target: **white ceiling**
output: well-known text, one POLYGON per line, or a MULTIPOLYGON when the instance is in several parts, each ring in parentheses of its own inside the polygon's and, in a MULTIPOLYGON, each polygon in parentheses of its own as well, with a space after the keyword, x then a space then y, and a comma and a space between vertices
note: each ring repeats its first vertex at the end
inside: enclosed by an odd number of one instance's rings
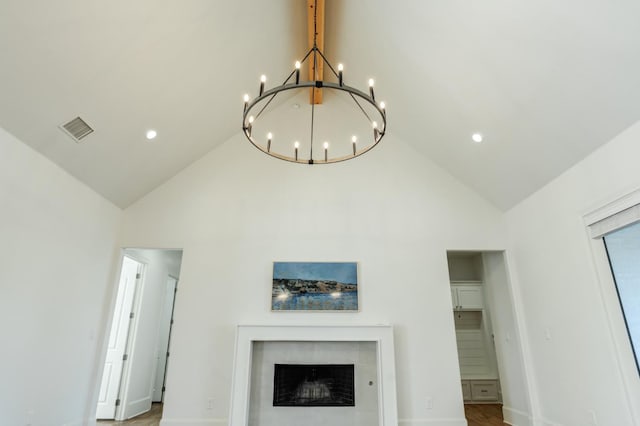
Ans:
MULTIPOLYGON (((640 2, 633 0, 500 1, 444 0, 326 0, 326 54, 333 63, 343 62, 350 84, 363 87, 370 76, 376 77, 376 93, 388 103, 388 131, 405 140, 501 209, 508 209, 640 118, 640 2), (477 130, 486 136, 482 145, 470 142, 470 135, 477 130)), ((256 89, 259 75, 284 76, 306 48, 306 0, 148 0, 103 2, 94 0, 4 0, 0 4, 0 125, 39 151, 120 207, 129 205, 241 130, 241 94, 256 89), (56 127, 80 114, 96 131, 78 145, 56 127), (158 129, 159 137, 151 143, 143 137, 148 127, 158 129)))

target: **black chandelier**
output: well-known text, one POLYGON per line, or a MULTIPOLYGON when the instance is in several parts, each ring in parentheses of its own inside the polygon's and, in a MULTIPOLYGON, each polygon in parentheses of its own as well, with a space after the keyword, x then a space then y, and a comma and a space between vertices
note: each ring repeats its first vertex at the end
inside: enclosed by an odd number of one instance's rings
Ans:
POLYGON ((265 89, 266 77, 261 76, 258 96, 252 99, 245 93, 244 98, 243 121, 242 129, 247 139, 259 150, 273 157, 287 161, 304 164, 326 164, 344 161, 358 157, 374 148, 384 137, 386 129, 386 112, 384 102, 376 103, 373 78, 369 80, 369 89, 366 93, 344 83, 342 63, 335 69, 317 45, 317 0, 314 9, 314 28, 313 45, 300 61, 296 61, 294 69, 280 86, 265 89), (270 130, 263 135, 254 134, 256 127, 269 130, 268 124, 262 123, 258 126, 260 119, 266 120, 268 108, 277 95, 289 91, 307 90, 311 88, 311 103, 308 140, 297 136, 290 140, 284 141, 276 139, 270 130), (369 134, 358 135, 354 132, 336 136, 331 136, 341 140, 323 140, 321 150, 314 147, 316 126, 316 89, 326 90, 344 95, 358 113, 359 120, 366 119, 369 134), (313 77, 308 81, 300 81, 300 69, 306 63, 313 71, 313 77), (321 59, 330 71, 331 80, 322 79, 318 70, 321 59))

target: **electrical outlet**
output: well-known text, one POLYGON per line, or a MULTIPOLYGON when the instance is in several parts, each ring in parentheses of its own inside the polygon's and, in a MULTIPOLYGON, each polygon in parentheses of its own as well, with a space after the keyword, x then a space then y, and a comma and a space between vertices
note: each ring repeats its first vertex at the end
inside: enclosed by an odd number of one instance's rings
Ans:
POLYGON ((425 400, 425 406, 427 410, 432 410, 433 408, 433 398, 431 397, 426 397, 425 400))
POLYGON ((207 410, 212 410, 214 407, 214 399, 213 397, 209 397, 207 401, 207 410))

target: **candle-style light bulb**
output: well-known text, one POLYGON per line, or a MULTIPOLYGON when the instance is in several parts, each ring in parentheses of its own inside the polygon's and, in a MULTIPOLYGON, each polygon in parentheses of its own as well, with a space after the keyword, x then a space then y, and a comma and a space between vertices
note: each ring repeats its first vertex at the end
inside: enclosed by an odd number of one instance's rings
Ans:
POLYGON ((273 135, 270 131, 267 135, 267 152, 270 152, 271 143, 273 135))
POLYGON ((261 96, 262 95, 264 91, 264 87, 266 80, 266 76, 264 75, 263 74, 260 78, 260 83, 259 96, 261 96))
POLYGON ((251 136, 252 129, 252 125, 254 121, 254 117, 252 116, 250 116, 248 120, 248 124, 247 128, 249 136, 251 136))
POLYGON ((248 94, 244 94, 243 98, 244 104, 244 108, 245 112, 248 106, 248 103, 250 99, 248 94))
POLYGON ((379 135, 378 124, 376 121, 373 121, 372 125, 374 132, 374 140, 377 140, 379 135))
POLYGON ((341 63, 339 64, 338 65, 338 73, 339 85, 342 86, 343 86, 343 64, 341 63))
POLYGON ((354 134, 351 139, 352 143, 353 153, 354 157, 356 154, 356 146, 357 138, 354 134))
POLYGON ((300 61, 296 61, 295 65, 296 71, 295 73, 296 77, 296 85, 299 84, 300 72, 301 65, 300 61))
POLYGON ((374 81, 371 77, 368 82, 369 86, 370 95, 372 99, 375 99, 374 92, 374 88, 373 90, 374 85, 374 81))
POLYGON ((298 158, 298 153, 299 145, 300 145, 298 141, 297 140, 294 144, 295 154, 295 159, 297 162, 298 158))
POLYGON ((328 151, 329 143, 325 141, 323 145, 324 149, 324 152, 325 162, 327 162, 328 156, 328 151))

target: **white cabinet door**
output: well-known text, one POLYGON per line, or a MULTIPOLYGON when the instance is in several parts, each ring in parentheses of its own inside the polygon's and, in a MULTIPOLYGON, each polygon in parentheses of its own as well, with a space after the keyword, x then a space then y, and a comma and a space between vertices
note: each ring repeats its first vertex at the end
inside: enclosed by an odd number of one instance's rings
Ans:
POLYGON ((458 302, 462 309, 483 309, 484 306, 483 301, 482 289, 481 286, 472 285, 470 286, 464 285, 466 286, 458 286, 457 290, 458 296, 458 302))
POLYGON ((482 286, 478 284, 451 284, 452 303, 455 310, 482 310, 484 306, 482 290, 482 286))

